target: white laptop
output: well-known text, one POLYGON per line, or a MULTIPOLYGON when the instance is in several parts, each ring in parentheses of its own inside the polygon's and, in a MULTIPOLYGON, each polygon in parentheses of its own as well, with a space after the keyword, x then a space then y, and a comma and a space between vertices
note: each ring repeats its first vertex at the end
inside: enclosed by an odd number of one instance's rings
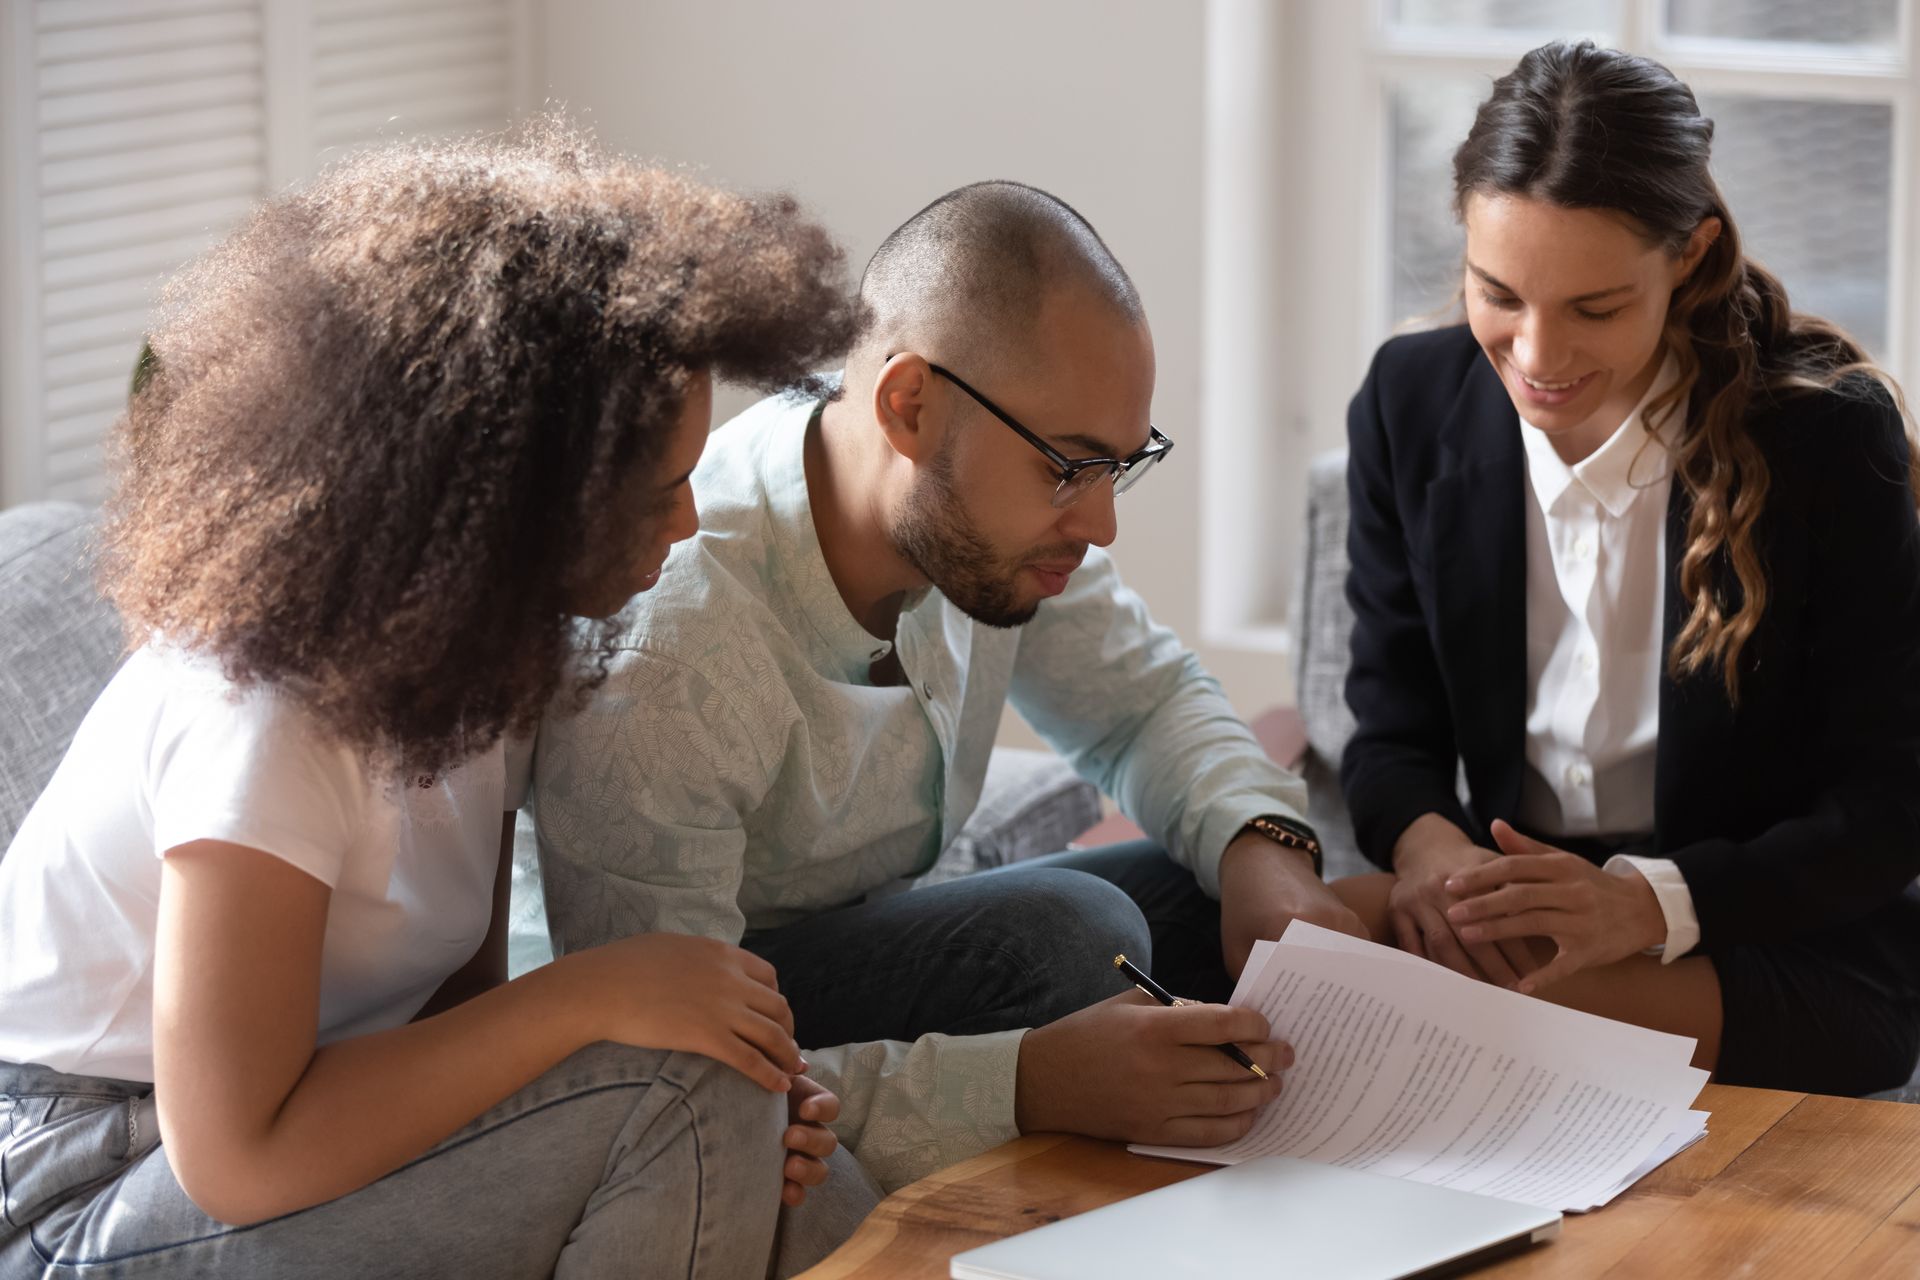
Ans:
POLYGON ((1377 1280, 1448 1275, 1552 1238, 1560 1232, 1561 1213, 1504 1200, 1286 1157, 1264 1157, 1209 1173, 957 1255, 950 1261, 953 1280, 1251 1280, 1255 1277, 1300 1277, 1315 1280, 1377 1280))

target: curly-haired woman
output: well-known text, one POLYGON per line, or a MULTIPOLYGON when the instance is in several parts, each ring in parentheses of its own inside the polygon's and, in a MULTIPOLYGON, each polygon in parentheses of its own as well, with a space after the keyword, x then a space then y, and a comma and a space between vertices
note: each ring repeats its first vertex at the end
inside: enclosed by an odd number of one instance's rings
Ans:
POLYGON ((614 158, 547 122, 517 138, 385 150, 350 160, 308 189, 274 200, 174 285, 151 342, 156 361, 117 432, 122 471, 101 538, 104 581, 134 644, 0 865, 0 1273, 141 1275, 761 1275, 780 1208, 824 1177, 835 1100, 807 1082, 772 968, 740 949, 690 937, 636 936, 504 981, 506 869, 531 730, 546 705, 592 684, 608 631, 591 626, 653 583, 671 545, 698 526, 689 480, 708 427, 711 373, 785 384, 845 347, 856 326, 836 247, 786 200, 745 200, 614 158))
POLYGON ((1920 1051, 1920 901, 1908 887, 1920 870, 1920 549, 1914 459, 1897 391, 1846 334, 1790 307, 1782 285, 1746 255, 1708 166, 1712 128, 1689 89, 1656 63, 1585 43, 1537 48, 1496 84, 1454 160, 1456 210, 1465 225, 1464 325, 1395 339, 1382 348, 1350 411, 1351 599, 1357 617, 1347 695, 1359 723, 1342 771, 1363 849, 1396 876, 1351 883, 1377 935, 1460 970, 1610 1016, 1698 1038, 1696 1061, 1729 1082, 1831 1092, 1864 1092, 1906 1080, 1920 1051))

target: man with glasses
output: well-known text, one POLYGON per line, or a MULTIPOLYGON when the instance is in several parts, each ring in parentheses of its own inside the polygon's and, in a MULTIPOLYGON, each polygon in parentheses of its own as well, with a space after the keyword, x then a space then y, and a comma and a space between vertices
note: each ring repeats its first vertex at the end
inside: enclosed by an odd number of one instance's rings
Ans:
POLYGON ((873 257, 860 286, 872 320, 831 395, 767 399, 714 433, 694 480, 704 528, 669 560, 659 586, 633 602, 629 635, 587 711, 546 724, 536 752, 535 812, 555 942, 566 951, 657 928, 737 940, 774 964, 808 1051, 814 1074, 842 1097, 839 1135, 883 1185, 896 1186, 1025 1131, 1060 1130, 1144 1141, 1208 1144, 1244 1133, 1292 1057, 1257 1014, 1212 1003, 1164 1008, 1125 994, 1112 958, 1124 951, 1181 996, 1222 1003, 1254 939, 1275 936, 1296 916, 1358 934, 1362 927, 1321 882, 1301 782, 1272 764, 1192 655, 1121 582, 1103 549, 1116 537, 1117 499, 1170 457, 1174 442, 1148 422, 1155 374, 1152 339, 1134 285, 1089 225, 1054 196, 1014 183, 986 183, 949 193, 894 232, 873 257), (904 892, 973 811, 1006 702, 1159 841, 1065 854, 904 892), (1217 1052, 1239 1041, 1272 1081, 1217 1052))

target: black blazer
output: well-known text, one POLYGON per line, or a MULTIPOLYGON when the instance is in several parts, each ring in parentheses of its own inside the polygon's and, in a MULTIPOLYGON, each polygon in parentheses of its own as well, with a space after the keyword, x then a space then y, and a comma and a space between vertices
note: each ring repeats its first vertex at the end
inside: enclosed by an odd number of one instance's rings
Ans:
MULTIPOLYGON (((1695 901, 1704 947, 1773 939, 1858 918, 1895 897, 1920 871, 1920 526, 1906 481, 1907 447, 1902 422, 1883 393, 1860 387, 1787 398, 1755 411, 1750 427, 1770 463, 1771 487, 1757 530, 1770 589, 1768 607, 1742 658, 1739 706, 1731 706, 1718 671, 1660 681, 1653 854, 1676 862, 1695 901)), ((1347 697, 1359 725, 1343 759, 1342 779, 1362 851, 1383 867, 1404 828, 1427 811, 1442 814, 1489 848, 1491 819, 1514 820, 1525 766, 1525 462, 1517 415, 1500 380, 1465 326, 1397 338, 1383 345, 1349 410, 1350 601, 1356 616, 1347 697), (1463 764, 1470 802, 1456 798, 1456 761, 1463 764)), ((1676 584, 1691 499, 1676 477, 1667 514, 1666 645, 1688 614, 1676 584)))

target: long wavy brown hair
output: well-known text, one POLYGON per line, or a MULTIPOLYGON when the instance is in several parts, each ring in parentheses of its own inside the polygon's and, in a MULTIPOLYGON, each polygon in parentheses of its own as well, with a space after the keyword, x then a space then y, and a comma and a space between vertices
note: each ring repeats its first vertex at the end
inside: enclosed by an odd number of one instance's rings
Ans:
POLYGON ((660 458, 693 380, 705 372, 770 387, 802 383, 849 346, 859 327, 839 248, 786 197, 746 198, 605 153, 554 118, 505 136, 376 150, 346 161, 310 186, 262 204, 238 231, 172 282, 150 340, 155 361, 114 433, 117 479, 102 530, 102 581, 136 646, 156 636, 217 658, 236 683, 267 682, 296 698, 324 729, 379 759, 432 770, 457 762, 509 732, 527 732, 570 679, 582 693, 604 674, 615 623, 577 626, 566 606, 656 514, 620 501, 660 458))
MULTIPOLYGON (((1906 417, 1901 390, 1852 337, 1828 321, 1793 310, 1782 282, 1745 255, 1736 225, 1708 168, 1714 124, 1702 114, 1691 90, 1658 62, 1583 42, 1547 44, 1526 54, 1512 72, 1498 79, 1453 160, 1456 214, 1473 193, 1527 196, 1564 207, 1611 210, 1629 218, 1646 241, 1678 257, 1704 220, 1719 218, 1721 233, 1671 300, 1664 337, 1682 376, 1648 408, 1656 424, 1684 403, 1687 416, 1675 450, 1675 471, 1692 499, 1679 585, 1692 608, 1667 657, 1675 678, 1718 668, 1730 699, 1738 703, 1740 657, 1768 605, 1768 584, 1755 533, 1772 480, 1766 459, 1749 430, 1750 415, 1788 395, 1820 388, 1887 400, 1906 417)), ((1920 452, 1910 447, 1908 481, 1920 502, 1920 452)))

